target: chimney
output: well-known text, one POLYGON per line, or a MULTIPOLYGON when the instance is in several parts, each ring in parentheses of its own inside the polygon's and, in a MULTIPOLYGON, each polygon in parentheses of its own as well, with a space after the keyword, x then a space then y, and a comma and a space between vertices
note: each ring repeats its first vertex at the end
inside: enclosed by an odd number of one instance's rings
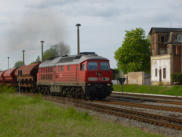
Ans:
POLYGON ((25 65, 25 60, 24 56, 25 50, 22 50, 23 54, 23 65, 25 65))
POLYGON ((82 25, 80 24, 76 24, 77 30, 77 53, 79 56, 80 52, 80 36, 79 27, 82 25))

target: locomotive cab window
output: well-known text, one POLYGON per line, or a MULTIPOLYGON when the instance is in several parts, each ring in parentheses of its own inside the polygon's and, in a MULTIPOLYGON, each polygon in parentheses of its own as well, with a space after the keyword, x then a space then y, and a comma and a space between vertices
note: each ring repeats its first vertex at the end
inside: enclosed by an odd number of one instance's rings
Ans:
POLYGON ((96 62, 88 62, 88 70, 97 70, 98 68, 98 63, 96 62))
POLYGON ((100 62, 101 71, 102 70, 109 70, 109 66, 108 62, 100 62))

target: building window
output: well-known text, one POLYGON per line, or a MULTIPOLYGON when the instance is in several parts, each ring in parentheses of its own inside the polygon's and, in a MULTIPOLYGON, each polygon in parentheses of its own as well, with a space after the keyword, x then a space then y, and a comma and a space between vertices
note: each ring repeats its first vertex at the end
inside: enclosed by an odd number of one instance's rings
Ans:
POLYGON ((155 75, 157 78, 157 69, 155 69, 155 75))
POLYGON ((165 41, 165 37, 163 36, 161 36, 161 42, 164 42, 165 41))
POLYGON ((176 55, 179 55, 180 49, 179 51, 179 46, 175 46, 176 50, 176 55))
POLYGON ((177 37, 177 41, 180 42, 182 42, 182 35, 180 33, 177 37))
POLYGON ((166 68, 163 68, 163 79, 166 79, 166 68))

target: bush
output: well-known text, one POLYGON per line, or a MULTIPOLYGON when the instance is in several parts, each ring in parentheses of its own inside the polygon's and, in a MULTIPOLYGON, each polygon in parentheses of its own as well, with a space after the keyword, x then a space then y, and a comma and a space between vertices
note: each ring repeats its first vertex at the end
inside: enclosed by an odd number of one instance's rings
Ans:
POLYGON ((16 92, 16 89, 14 87, 10 87, 6 85, 1 85, 0 88, 0 93, 12 93, 16 92))
POLYGON ((172 78, 172 82, 180 84, 182 84, 182 73, 173 73, 171 77, 172 78))

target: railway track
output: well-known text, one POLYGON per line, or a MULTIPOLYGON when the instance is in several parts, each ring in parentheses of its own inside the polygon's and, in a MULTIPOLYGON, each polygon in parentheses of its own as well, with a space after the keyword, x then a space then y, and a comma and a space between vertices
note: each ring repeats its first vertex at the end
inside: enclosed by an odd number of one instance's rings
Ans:
POLYGON ((177 112, 182 112, 182 108, 174 107, 162 106, 156 105, 142 104, 133 103, 127 102, 112 101, 97 101, 100 103, 110 104, 115 105, 127 106, 131 107, 144 108, 149 109, 160 110, 164 111, 177 112))
POLYGON ((82 108, 98 112, 102 113, 119 117, 122 117, 135 120, 142 122, 149 123, 154 125, 166 127, 175 129, 180 130, 182 130, 182 120, 172 117, 164 116, 153 114, 142 112, 141 112, 134 110, 130 110, 122 108, 118 108, 109 106, 102 104, 96 104, 93 100, 93 102, 84 101, 84 100, 75 99, 58 97, 46 96, 44 96, 45 99, 56 102, 57 103, 66 104, 70 104, 76 107, 82 108))
MULTIPOLYGON (((137 110, 131 110, 124 108, 119 108, 111 106, 108 106, 107 103, 106 104, 102 104, 106 102, 101 101, 103 103, 101 104, 97 102, 99 101, 87 101, 79 99, 76 99, 64 97, 60 97, 54 96, 44 95, 43 98, 50 101, 60 104, 65 104, 85 109, 90 110, 104 114, 106 114, 119 117, 130 119, 138 121, 155 125, 165 127, 182 131, 182 119, 174 118, 174 117, 158 115, 145 112, 141 112, 137 110)), ((33 96, 36 94, 24 93, 26 95, 33 96)))
POLYGON ((111 98, 117 100, 118 102, 121 98, 124 99, 128 99, 132 100, 132 99, 137 101, 144 102, 144 101, 153 102, 166 104, 181 105, 182 105, 182 98, 176 97, 166 97, 160 96, 144 95, 133 94, 123 93, 124 94, 120 93, 112 93, 111 97, 110 95, 111 98))
POLYGON ((160 99, 174 101, 178 101, 182 102, 182 97, 176 96, 164 96, 166 95, 162 96, 164 95, 159 95, 145 94, 135 93, 121 92, 122 93, 117 92, 113 92, 111 95, 111 96, 115 95, 113 96, 124 96, 122 95, 126 96, 135 97, 140 97, 146 99, 146 98, 151 99, 160 99))

